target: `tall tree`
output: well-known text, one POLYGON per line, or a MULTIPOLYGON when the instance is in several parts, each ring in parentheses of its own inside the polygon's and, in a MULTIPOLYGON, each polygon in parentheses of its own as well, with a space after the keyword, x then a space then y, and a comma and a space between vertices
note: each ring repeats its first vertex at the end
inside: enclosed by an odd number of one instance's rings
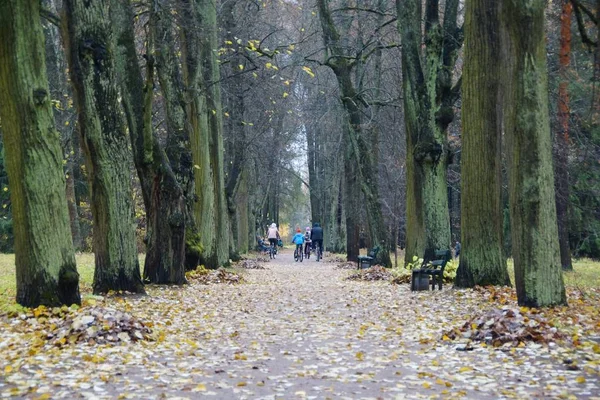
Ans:
POLYGON ((122 290, 139 293, 144 293, 137 254, 133 216, 132 192, 129 168, 131 158, 124 121, 119 107, 114 56, 113 33, 109 10, 110 0, 102 0, 91 2, 84 0, 65 0, 64 4, 66 21, 64 38, 66 43, 71 77, 78 111, 80 132, 82 139, 91 191, 91 204, 94 226, 93 246, 95 255, 94 293, 104 293, 110 290, 122 290))
POLYGON ((317 0, 317 4, 322 31, 323 39, 326 49, 325 63, 335 74, 342 97, 342 103, 347 114, 347 124, 344 137, 344 166, 345 188, 344 199, 346 211, 347 252, 348 260, 356 260, 358 256, 360 202, 362 193, 365 201, 364 206, 367 219, 370 238, 373 246, 380 246, 383 250, 378 253, 378 263, 387 266, 391 265, 388 247, 385 242, 388 237, 382 214, 380 201, 376 166, 373 159, 373 143, 363 126, 363 116, 365 111, 360 105, 369 106, 357 90, 352 78, 353 69, 363 61, 361 54, 350 55, 342 42, 342 38, 332 17, 329 5, 329 0, 317 0))
POLYGON ((552 147, 549 122, 548 93, 544 23, 545 1, 540 0, 502 2, 502 20, 506 30, 504 37, 506 53, 504 69, 507 73, 509 93, 505 96, 504 112, 509 158, 509 193, 512 245, 518 301, 521 305, 538 307, 565 304, 566 300, 560 260, 552 168, 552 147))
POLYGON ((39 305, 56 306, 63 304, 80 304, 80 298, 78 286, 79 278, 76 268, 73 244, 71 236, 65 191, 65 178, 63 174, 61 149, 52 111, 46 68, 43 30, 38 16, 40 4, 38 0, 12 0, 0 2, 0 96, 3 100, 0 109, 0 115, 3 125, 3 136, 6 152, 6 165, 11 186, 10 190, 14 225, 16 261, 17 301, 21 305, 34 307, 39 305))
POLYGON ((455 284, 459 287, 472 287, 476 285, 509 285, 510 281, 502 248, 503 211, 501 201, 501 137, 501 109, 498 105, 499 97, 501 49, 499 5, 485 0, 467 0, 465 20, 465 49, 463 74, 462 113, 463 128, 462 139, 461 196, 461 226, 462 250, 455 284))
MULTIPOLYGON (((153 133, 151 120, 154 82, 154 55, 152 34, 148 41, 148 53, 147 78, 144 84, 135 46, 134 19, 130 3, 122 0, 111 0, 111 16, 115 30, 115 47, 118 53, 115 58, 117 71, 121 85, 121 99, 126 115, 133 150, 134 160, 141 186, 147 218, 147 247, 143 278, 149 282, 160 284, 181 284, 185 282, 185 253, 186 207, 183 191, 173 172, 167 156, 153 133)), ((153 9, 151 16, 151 30, 153 30, 157 16, 153 9)), ((168 119, 167 128, 172 129, 171 119, 168 119)))
POLYGON ((219 63, 215 49, 219 48, 218 37, 217 12, 217 0, 196 0, 198 9, 199 23, 201 31, 201 57, 203 61, 203 67, 204 87, 206 91, 206 103, 208 118, 210 157, 214 192, 216 244, 212 264, 220 266, 228 262, 230 253, 229 238, 229 222, 225 188, 225 173, 223 157, 223 117, 221 95, 221 76, 219 63))
POLYGON ((450 248, 450 224, 446 176, 448 157, 447 129, 454 117, 453 106, 458 96, 461 79, 453 87, 453 72, 458 52, 462 45, 462 31, 457 25, 458 6, 459 0, 446 0, 442 19, 439 0, 429 0, 425 2, 424 11, 420 0, 397 0, 398 23, 402 44, 403 85, 407 144, 407 223, 405 262, 411 262, 414 256, 431 255, 434 250, 450 248))
POLYGON ((573 8, 571 0, 563 0, 561 6, 561 16, 559 60, 559 72, 560 78, 558 98, 558 126, 556 130, 554 151, 555 155, 555 169, 556 204, 561 262, 562 268, 566 270, 573 270, 569 243, 569 225, 568 216, 569 192, 568 154, 570 146, 569 131, 570 108, 569 103, 568 80, 568 71, 570 66, 571 44, 571 28, 573 8))

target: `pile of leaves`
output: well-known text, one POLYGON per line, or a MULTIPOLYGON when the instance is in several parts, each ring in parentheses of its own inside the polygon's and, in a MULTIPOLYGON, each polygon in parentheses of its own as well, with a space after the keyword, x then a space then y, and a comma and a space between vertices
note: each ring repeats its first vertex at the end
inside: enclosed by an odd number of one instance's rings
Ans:
POLYGON ((327 259, 326 262, 331 263, 335 263, 337 264, 346 262, 346 257, 342 255, 337 255, 326 252, 327 259))
POLYGON ((218 284, 222 283, 227 284, 237 284, 242 283, 243 279, 239 274, 232 272, 228 271, 225 269, 221 268, 217 270, 208 270, 202 267, 200 267, 195 270, 186 273, 187 279, 201 284, 218 284))
POLYGON ((361 271, 346 278, 346 280, 359 281, 374 281, 389 280, 392 278, 392 274, 385 268, 378 265, 372 267, 361 271))
POLYGON ((335 267, 335 269, 339 269, 356 270, 358 267, 356 262, 348 261, 347 262, 343 262, 339 264, 335 267))
POLYGON ((235 265, 236 267, 244 269, 266 269, 266 268, 254 260, 243 260, 235 265))
POLYGON ((492 309, 471 318, 460 327, 444 332, 442 340, 468 339, 477 342, 481 342, 498 347, 508 344, 512 346, 518 346, 522 343, 531 342, 545 344, 563 339, 563 335, 541 314, 536 309, 519 308, 506 306, 501 309, 492 309))
POLYGON ((407 284, 411 282, 412 273, 411 270, 404 268, 395 268, 391 270, 392 276, 391 283, 394 284, 407 284))
POLYGON ((155 340, 151 329, 152 323, 144 322, 125 312, 110 307, 94 306, 80 308, 76 306, 57 308, 48 308, 41 306, 19 315, 15 320, 14 325, 25 325, 25 329, 36 332, 41 339, 57 346, 62 346, 80 343, 86 343, 91 345, 100 344, 116 344, 120 342, 125 342, 149 340, 155 340))

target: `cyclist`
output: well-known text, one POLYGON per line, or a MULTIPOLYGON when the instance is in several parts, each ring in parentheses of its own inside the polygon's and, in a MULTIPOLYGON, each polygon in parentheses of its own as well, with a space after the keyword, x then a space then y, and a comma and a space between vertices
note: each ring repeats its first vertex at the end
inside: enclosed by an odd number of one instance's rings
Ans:
POLYGON ((311 232, 311 240, 313 245, 313 249, 318 252, 317 247, 320 249, 322 255, 323 247, 323 230, 320 225, 320 223, 314 223, 311 232))
POLYGON ((304 236, 301 232, 301 228, 296 228, 296 233, 292 239, 292 243, 296 244, 295 257, 297 254, 300 259, 303 248, 304 240, 304 236))
POLYGON ((305 233, 304 236, 305 245, 304 247, 306 259, 310 257, 311 243, 312 243, 311 238, 311 229, 310 227, 306 227, 305 233))
POLYGON ((279 238, 280 240, 280 235, 276 224, 273 222, 268 229, 267 233, 267 237, 271 246, 274 248, 274 251, 276 254, 277 250, 277 245, 279 238))

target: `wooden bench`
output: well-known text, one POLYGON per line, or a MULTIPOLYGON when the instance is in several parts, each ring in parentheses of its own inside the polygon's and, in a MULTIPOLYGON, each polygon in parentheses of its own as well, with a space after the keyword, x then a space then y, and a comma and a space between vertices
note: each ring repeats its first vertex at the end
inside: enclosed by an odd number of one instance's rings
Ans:
POLYGON ((434 290, 437 282, 440 290, 442 290, 443 276, 446 263, 452 259, 451 251, 449 249, 443 250, 435 251, 433 258, 425 258, 420 268, 412 270, 411 289, 412 291, 423 290, 429 290, 429 276, 431 276, 431 282, 432 290, 434 290), (426 276, 427 282, 427 287, 420 284, 426 276))
POLYGON ((363 269, 370 268, 372 265, 377 256, 378 252, 380 251, 380 247, 376 246, 369 251, 368 255, 364 256, 358 256, 358 269, 363 269))

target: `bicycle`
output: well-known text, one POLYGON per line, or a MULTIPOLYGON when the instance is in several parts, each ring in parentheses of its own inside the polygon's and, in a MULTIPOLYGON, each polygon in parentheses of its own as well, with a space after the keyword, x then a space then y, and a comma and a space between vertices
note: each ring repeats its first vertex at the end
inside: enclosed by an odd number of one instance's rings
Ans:
POLYGON ((303 256, 302 245, 296 245, 296 248, 294 254, 294 258, 295 262, 299 262, 298 261, 302 262, 303 260, 303 256))
POLYGON ((306 242, 305 247, 305 257, 306 259, 310 259, 311 249, 312 246, 310 242, 306 242))
POLYGON ((270 259, 275 259, 276 257, 277 252, 276 245, 275 247, 272 243, 269 247, 269 253, 270 259))

